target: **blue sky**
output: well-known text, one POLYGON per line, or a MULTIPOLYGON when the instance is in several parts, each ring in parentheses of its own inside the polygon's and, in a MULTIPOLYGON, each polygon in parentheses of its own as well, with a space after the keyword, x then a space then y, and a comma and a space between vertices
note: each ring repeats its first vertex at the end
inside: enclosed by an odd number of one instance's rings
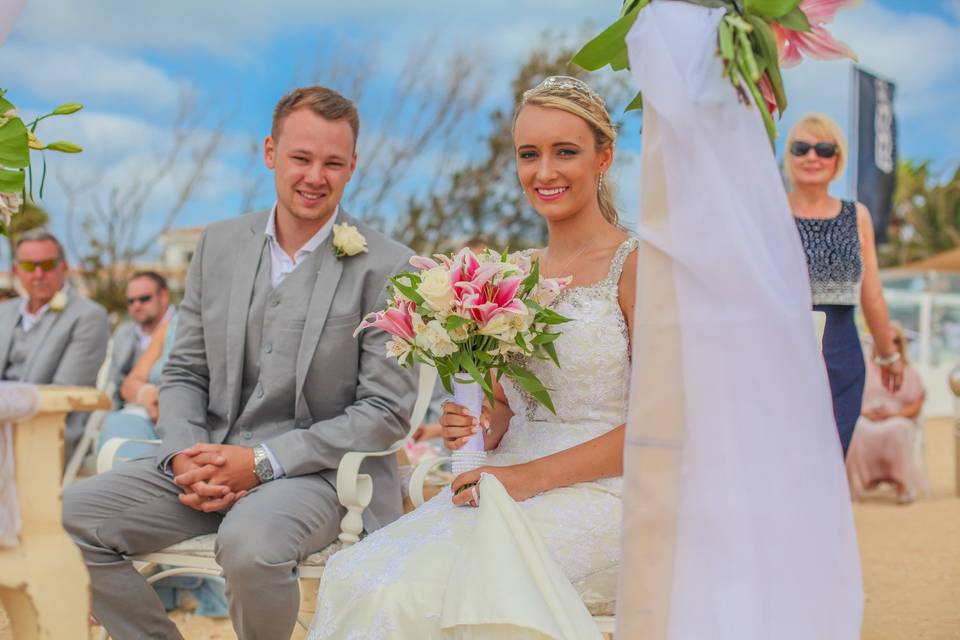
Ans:
MULTIPOLYGON (((84 102, 85 111, 41 129, 41 139, 67 138, 85 146, 81 156, 55 157, 56 173, 71 182, 95 181, 86 198, 147 171, 169 138, 167 126, 175 113, 180 90, 192 91, 205 110, 207 126, 224 119, 228 133, 196 198, 177 221, 178 226, 203 224, 238 213, 246 144, 268 132, 271 108, 279 96, 327 57, 342 51, 376 51, 378 82, 389 82, 411 50, 427 51, 434 66, 440 69, 454 50, 467 49, 487 75, 486 104, 508 108, 508 84, 517 66, 546 30, 570 33, 605 25, 617 11, 619 1, 539 0, 471 2, 368 0, 349 3, 312 0, 131 2, 120 0, 31 0, 0 54, 0 84, 10 90, 10 97, 27 114, 66 101, 84 102)), ((936 170, 946 172, 960 163, 960 24, 960 0, 866 0, 857 7, 841 12, 830 30, 856 50, 864 67, 897 83, 896 107, 901 157, 931 160, 936 170)), ((847 127, 851 68, 848 62, 807 62, 785 73, 791 104, 780 128, 784 132, 806 110, 824 111, 847 127)), ((453 161, 438 150, 426 150, 403 189, 417 191, 440 163, 453 161)), ((629 219, 636 211, 636 163, 623 162, 619 169, 620 200, 629 219)), ((458 160, 477 150, 486 124, 484 115, 464 123, 458 160)), ((54 178, 49 184, 44 202, 54 216, 54 229, 64 231, 65 196, 54 178)), ((173 196, 176 179, 158 184, 147 210, 155 218, 173 196)), ((621 134, 622 157, 636 152, 640 140, 633 125, 621 134)), ((361 105, 361 114, 374 111, 375 89, 361 105)), ((269 204, 269 184, 260 199, 269 204)))

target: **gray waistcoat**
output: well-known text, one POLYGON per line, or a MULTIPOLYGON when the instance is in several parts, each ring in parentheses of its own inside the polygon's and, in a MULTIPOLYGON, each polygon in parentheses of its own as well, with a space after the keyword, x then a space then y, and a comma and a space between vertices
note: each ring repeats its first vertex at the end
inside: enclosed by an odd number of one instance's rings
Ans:
POLYGON ((24 332, 19 323, 14 330, 6 368, 2 373, 2 380, 23 380, 28 371, 28 359, 30 355, 38 351, 41 339, 46 332, 45 330, 48 323, 52 321, 51 313, 47 312, 39 321, 35 323, 29 332, 24 332))
POLYGON ((250 446, 291 429, 294 421, 296 401, 296 362, 307 311, 315 282, 319 263, 317 250, 310 255, 274 289, 271 285, 271 264, 268 243, 263 244, 247 320, 240 401, 241 413, 227 437, 227 442, 250 446))

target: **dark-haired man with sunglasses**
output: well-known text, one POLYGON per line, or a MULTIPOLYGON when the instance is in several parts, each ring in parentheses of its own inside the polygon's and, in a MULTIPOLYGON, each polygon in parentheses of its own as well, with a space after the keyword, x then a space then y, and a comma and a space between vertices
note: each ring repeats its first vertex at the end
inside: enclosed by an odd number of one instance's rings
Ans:
MULTIPOLYGON (((106 312, 101 306, 80 296, 66 284, 68 266, 62 246, 54 236, 42 230, 33 230, 20 236, 16 244, 13 272, 26 296, 0 303, 0 379, 45 384, 94 386, 105 356, 109 334, 109 324, 106 312)), ((69 458, 82 433, 87 415, 74 413, 68 416, 65 439, 65 460, 69 458)))
POLYGON ((133 274, 128 281, 126 289, 126 297, 129 320, 119 325, 114 334, 110 370, 110 378, 115 385, 114 402, 118 409, 123 403, 120 393, 120 387, 149 343, 156 329, 172 316, 174 310, 170 303, 170 292, 165 278, 154 271, 141 271, 133 274))

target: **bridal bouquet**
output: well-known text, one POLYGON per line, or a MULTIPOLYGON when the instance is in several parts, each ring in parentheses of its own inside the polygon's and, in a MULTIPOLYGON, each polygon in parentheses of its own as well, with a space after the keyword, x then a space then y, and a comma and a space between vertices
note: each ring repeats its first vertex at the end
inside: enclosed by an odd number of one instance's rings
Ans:
MULTIPOLYGON (((414 256, 409 262, 418 271, 401 273, 391 279, 388 286, 390 300, 385 310, 368 315, 357 328, 355 335, 368 327, 380 328, 392 336, 386 343, 386 355, 397 359, 402 366, 413 366, 414 361, 434 366, 445 389, 454 395, 454 399, 479 418, 484 394, 493 403, 493 379, 506 376, 549 410, 555 412, 548 390, 531 372, 518 363, 517 355, 551 360, 559 366, 554 342, 561 334, 550 329, 570 320, 549 308, 570 279, 541 277, 538 263, 521 254, 500 253, 490 250, 477 254, 466 248, 454 255, 414 256)), ((483 432, 472 437, 461 450, 454 452, 454 472, 458 473, 482 465, 484 451, 483 432)))
MULTIPOLYGON (((787 102, 780 67, 799 64, 802 53, 820 59, 846 57, 856 60, 855 54, 843 43, 833 38, 824 27, 843 6, 852 4, 855 0, 681 0, 689 3, 707 7, 726 9, 717 27, 717 54, 723 60, 724 74, 736 90, 742 102, 749 105, 748 93, 754 104, 767 106, 759 109, 772 143, 776 136, 773 114, 784 112, 787 102)), ((630 68, 625 40, 640 11, 652 0, 624 0, 619 18, 580 50, 571 61, 587 70, 594 71, 608 65, 615 71, 630 68)), ((638 93, 626 109, 642 109, 642 96, 638 93)))

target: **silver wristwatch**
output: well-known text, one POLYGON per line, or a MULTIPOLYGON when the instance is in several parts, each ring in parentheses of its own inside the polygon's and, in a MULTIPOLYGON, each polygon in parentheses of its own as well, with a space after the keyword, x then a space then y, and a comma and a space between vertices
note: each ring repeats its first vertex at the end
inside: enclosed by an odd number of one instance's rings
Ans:
POLYGON ((261 445, 257 445, 253 448, 254 460, 254 472, 262 484, 271 481, 275 478, 274 470, 265 448, 261 445))

